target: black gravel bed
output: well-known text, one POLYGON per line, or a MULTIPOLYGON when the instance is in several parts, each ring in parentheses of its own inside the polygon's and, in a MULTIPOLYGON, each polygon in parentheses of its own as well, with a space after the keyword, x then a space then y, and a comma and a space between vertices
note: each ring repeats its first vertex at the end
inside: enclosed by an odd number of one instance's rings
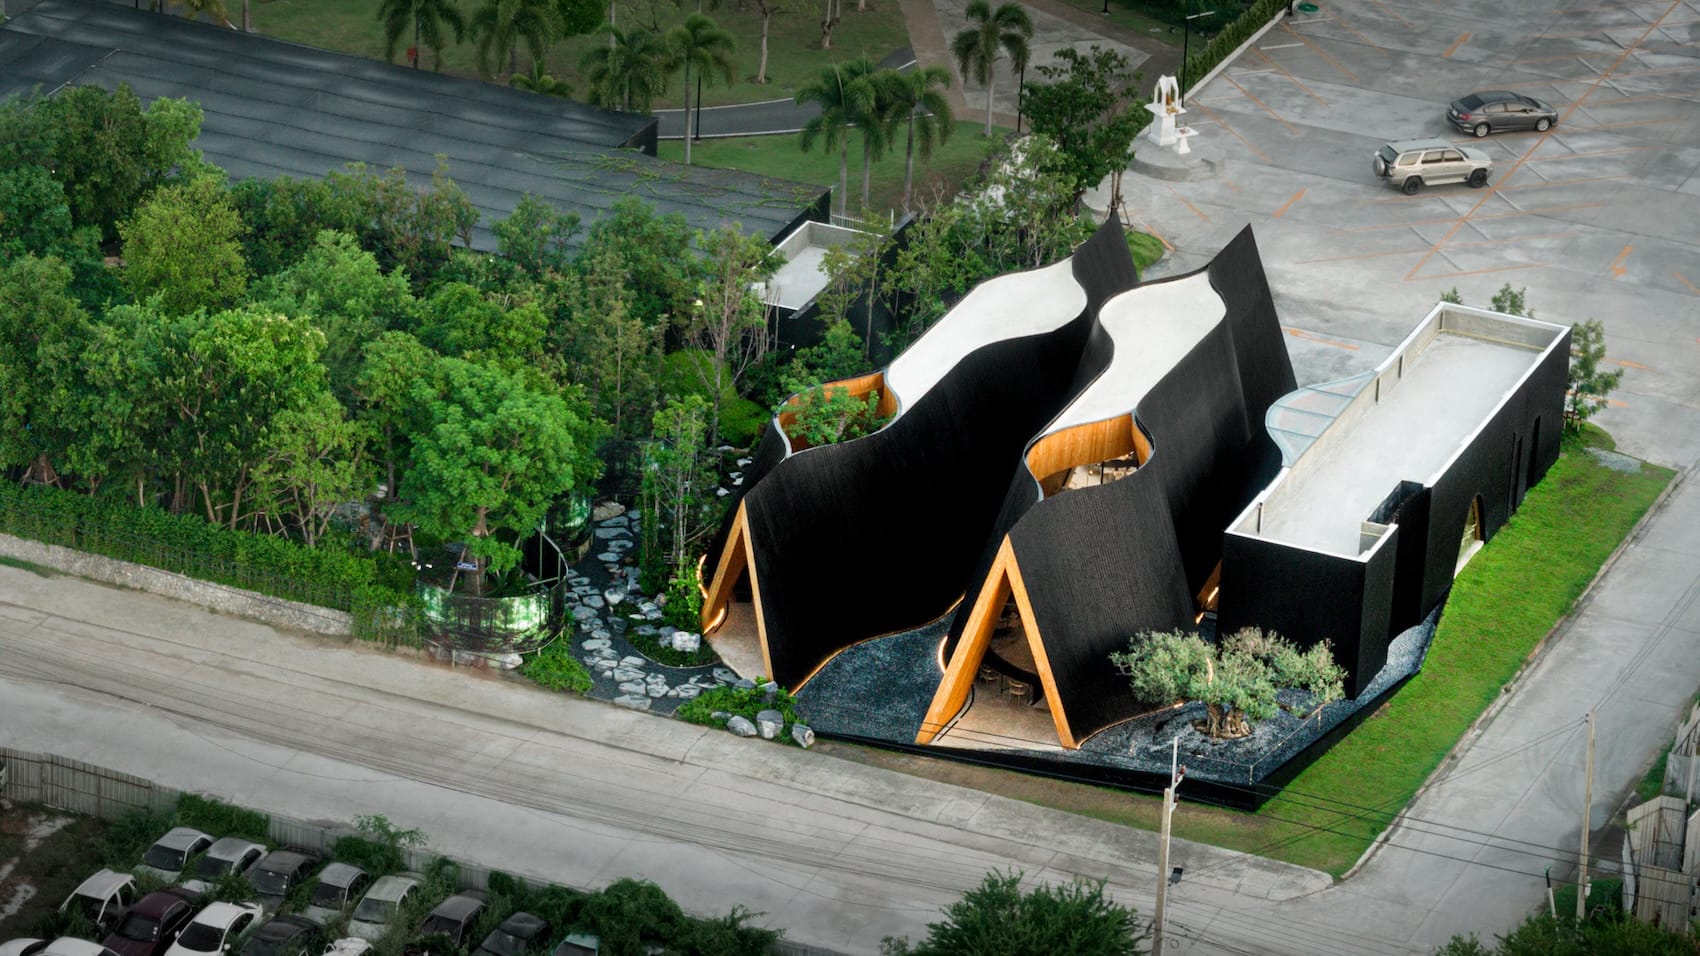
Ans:
POLYGON ((949 615, 919 628, 859 643, 837 654, 796 693, 799 709, 815 732, 913 743, 940 679, 936 651, 952 620, 949 615))

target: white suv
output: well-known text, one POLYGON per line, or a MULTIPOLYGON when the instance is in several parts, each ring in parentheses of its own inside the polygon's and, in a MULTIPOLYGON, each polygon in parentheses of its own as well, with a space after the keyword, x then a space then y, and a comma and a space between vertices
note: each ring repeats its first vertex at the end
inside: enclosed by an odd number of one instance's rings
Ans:
POLYGON ((1384 145, 1374 154, 1373 167, 1375 174, 1408 195, 1417 193, 1423 186, 1455 182, 1466 182, 1474 188, 1487 184, 1493 161, 1486 153, 1474 148, 1454 145, 1439 139, 1395 141, 1384 145))

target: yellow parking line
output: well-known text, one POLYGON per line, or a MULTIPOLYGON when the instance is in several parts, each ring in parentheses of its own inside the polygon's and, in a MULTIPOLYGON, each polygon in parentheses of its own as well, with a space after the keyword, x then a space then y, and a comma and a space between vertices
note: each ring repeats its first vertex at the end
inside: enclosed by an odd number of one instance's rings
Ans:
POLYGON ((1168 189, 1174 196, 1203 221, 1209 221, 1209 217, 1188 200, 1172 186, 1167 186, 1168 189))
MULTIPOLYGON (((1700 295, 1700 287, 1698 287, 1679 272, 1674 271, 1670 274, 1680 282, 1697 295, 1700 295)), ((1695 340, 1700 343, 1700 337, 1695 340)))
POLYGON ((1212 111, 1196 98, 1189 98, 1188 103, 1189 107, 1197 107, 1221 127, 1237 138, 1261 160, 1265 163, 1273 163, 1270 158, 1229 124, 1220 116, 1212 111))
POLYGON ((1311 42, 1296 30, 1292 28, 1288 20, 1283 19, 1280 25, 1306 46, 1318 55, 1355 84, 1360 82, 1356 75, 1342 66, 1323 50, 1311 42))
POLYGON ((1272 214, 1273 218, 1280 218, 1297 202, 1304 196, 1307 191, 1308 187, 1300 189, 1272 214))
POLYGON ((1284 326, 1283 330, 1290 336, 1346 350, 1355 351, 1360 350, 1360 346, 1352 344, 1324 338, 1300 328, 1284 326))
POLYGON ((1621 278, 1626 273, 1627 267, 1623 263, 1633 250, 1633 245, 1626 244, 1614 260, 1609 264, 1608 269, 1615 277, 1621 278))
POLYGON ((1473 35, 1469 31, 1458 37, 1452 45, 1442 54, 1443 58, 1451 58, 1456 51, 1473 35))
POLYGON ((1220 74, 1221 78, 1226 80, 1250 100, 1261 108, 1285 127, 1289 132, 1297 134, 1298 130, 1282 118, 1278 113, 1240 84, 1230 75, 1225 72, 1220 74))
POLYGON ((1316 94, 1296 77, 1262 51, 1254 47, 1252 51, 1319 104, 1325 107, 1329 106, 1328 102, 1316 94))
MULTIPOLYGON (((1432 245, 1429 251, 1407 274, 1408 281, 1417 275, 1430 258, 1452 239, 1497 192, 1540 147, 1553 139, 1549 134, 1536 137, 1532 144, 1504 175, 1488 187, 1483 196, 1459 218, 1441 239, 1432 245)), ((1599 87, 1611 75, 1636 51, 1670 14, 1683 5, 1686 0, 1673 0, 1658 18, 1651 22, 1636 40, 1624 48, 1608 68, 1598 74, 1588 88, 1560 118, 1560 124, 1566 124, 1575 112, 1599 87)))
POLYGON ((1373 3, 1385 13, 1401 23, 1408 29, 1416 30, 1416 25, 1402 17, 1392 8, 1380 0, 1372 0, 1373 3))

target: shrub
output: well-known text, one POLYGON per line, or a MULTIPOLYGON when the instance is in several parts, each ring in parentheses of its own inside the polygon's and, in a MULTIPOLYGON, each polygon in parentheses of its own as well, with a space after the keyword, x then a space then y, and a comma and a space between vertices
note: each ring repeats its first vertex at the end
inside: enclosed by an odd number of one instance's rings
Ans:
POLYGON ((760 711, 768 709, 778 710, 784 715, 784 726, 778 739, 784 742, 794 743, 790 735, 793 725, 803 721, 797 710, 797 700, 789 691, 779 688, 771 700, 760 689, 723 686, 706 691, 694 699, 682 703, 676 712, 677 717, 691 723, 724 728, 730 717, 714 717, 715 712, 744 717, 753 722, 760 711))
POLYGON ((261 843, 269 840, 270 817, 266 814, 225 803, 215 798, 185 792, 179 797, 174 816, 174 825, 191 827, 219 837, 239 837, 261 843))
POLYGON ((563 638, 539 650, 518 669, 521 675, 547 689, 558 691, 566 691, 581 695, 587 694, 593 686, 593 680, 586 667, 572 655, 563 638))
POLYGON ((1190 92, 1198 82, 1265 24, 1283 12, 1289 0, 1257 0, 1238 17, 1227 24, 1205 46, 1202 52, 1189 57, 1183 68, 1182 88, 1190 92))
POLYGON ((138 809, 126 813, 108 823, 99 837, 99 856, 104 865, 115 870, 127 872, 138 864, 146 850, 174 825, 169 815, 138 809))
POLYGON ((1103 882, 1089 883, 1078 879, 1061 885, 1044 884, 1024 892, 1019 871, 993 872, 956 902, 944 907, 944 920, 928 925, 928 935, 917 945, 887 937, 881 948, 885 956, 944 956, 967 953, 989 956, 1065 952, 1082 956, 1120 956, 1141 951, 1138 945, 1148 938, 1134 910, 1105 896, 1103 882))
MULTIPOLYGON (((718 662, 721 658, 705 638, 696 652, 684 652, 661 642, 659 635, 638 633, 635 629, 629 629, 625 635, 627 639, 640 653, 658 663, 673 667, 697 667, 718 662)), ((694 621, 688 630, 695 633, 701 624, 694 621)), ((634 615, 630 620, 641 623, 644 618, 634 615)))

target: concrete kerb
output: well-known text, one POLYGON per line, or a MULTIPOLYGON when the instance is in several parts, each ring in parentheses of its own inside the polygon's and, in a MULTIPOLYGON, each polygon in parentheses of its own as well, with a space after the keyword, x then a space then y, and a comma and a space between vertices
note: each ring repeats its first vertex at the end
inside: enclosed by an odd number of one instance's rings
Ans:
POLYGON ((1463 755, 1505 707, 1545 655, 1562 640, 1579 614, 1591 601, 1599 584, 1631 545, 1641 537, 1655 516, 1661 512, 1670 498, 1688 479, 1691 468, 1679 471, 1601 566, 1572 606, 1536 644, 1517 671, 1490 705, 1479 715, 1400 811, 1353 866, 1340 877, 1340 881, 1348 880, 1368 863, 1386 842, 1389 834, 1401 826, 1409 812, 1463 755))
POLYGON ((284 628, 337 637, 349 637, 352 633, 352 617, 345 612, 269 596, 235 587, 209 582, 172 572, 0 533, 0 555, 109 585, 139 590, 284 628))

